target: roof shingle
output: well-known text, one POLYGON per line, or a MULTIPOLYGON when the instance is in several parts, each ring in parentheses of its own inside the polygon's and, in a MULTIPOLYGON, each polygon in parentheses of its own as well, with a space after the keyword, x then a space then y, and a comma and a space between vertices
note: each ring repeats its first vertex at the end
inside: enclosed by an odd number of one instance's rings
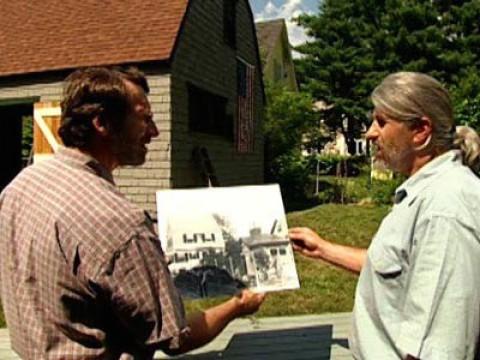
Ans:
POLYGON ((171 57, 179 30, 188 4, 188 0, 46 0, 39 1, 23 0, 0 0, 0 76, 57 70, 96 65, 109 65, 132 62, 167 60, 171 57))

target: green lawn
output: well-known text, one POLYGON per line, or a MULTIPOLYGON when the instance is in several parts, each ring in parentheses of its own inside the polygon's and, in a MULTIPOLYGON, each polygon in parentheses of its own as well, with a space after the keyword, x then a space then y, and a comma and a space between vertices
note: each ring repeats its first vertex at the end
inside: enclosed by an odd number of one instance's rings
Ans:
MULTIPOLYGON (((296 260, 301 286, 300 290, 270 293, 257 316, 275 316, 309 314, 349 311, 352 309, 357 276, 317 261, 312 260, 297 256, 296 260)), ((287 217, 289 226, 308 226, 317 231, 325 238, 339 243, 363 247, 367 247, 381 220, 388 211, 388 206, 366 206, 329 204, 319 206, 309 210, 289 213, 287 217)), ((203 309, 218 303, 223 299, 211 299, 207 300, 186 301, 187 312, 203 309)), ((0 327, 6 326, 0 307, 0 327)))

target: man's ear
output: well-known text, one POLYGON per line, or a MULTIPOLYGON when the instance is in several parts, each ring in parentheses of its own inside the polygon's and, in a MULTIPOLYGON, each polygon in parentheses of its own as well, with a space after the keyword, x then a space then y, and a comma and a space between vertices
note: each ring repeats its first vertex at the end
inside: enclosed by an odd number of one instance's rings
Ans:
POLYGON ((430 118, 426 116, 422 116, 419 120, 416 121, 413 130, 413 141, 416 147, 420 147, 427 146, 427 144, 430 140, 433 130, 433 124, 430 118))
POLYGON ((92 122, 95 130, 99 136, 105 137, 109 135, 109 130, 107 126, 100 120, 99 116, 96 116, 93 120, 92 122))

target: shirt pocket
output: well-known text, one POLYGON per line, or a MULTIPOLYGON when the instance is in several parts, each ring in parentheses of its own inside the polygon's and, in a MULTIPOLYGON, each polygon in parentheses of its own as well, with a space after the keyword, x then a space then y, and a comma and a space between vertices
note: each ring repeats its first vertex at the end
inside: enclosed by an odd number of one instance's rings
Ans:
POLYGON ((403 264, 402 254, 406 253, 401 245, 403 241, 398 231, 392 228, 390 232, 383 231, 383 227, 377 234, 371 244, 368 250, 368 256, 375 274, 381 278, 386 279, 394 279, 402 275, 403 269, 402 262, 403 264))
POLYGON ((375 299, 375 303, 379 305, 377 311, 386 315, 390 318, 393 316, 392 311, 399 312, 403 305, 404 297, 404 284, 406 275, 402 263, 401 258, 394 252, 388 252, 382 247, 369 251, 369 260, 371 264, 372 273, 371 276, 373 295, 375 299))
POLYGON ((380 278, 388 280, 389 279, 395 279, 401 276, 403 271, 402 266, 400 260, 395 257, 397 256, 388 255, 383 251, 377 251, 370 254, 370 260, 374 271, 380 278))

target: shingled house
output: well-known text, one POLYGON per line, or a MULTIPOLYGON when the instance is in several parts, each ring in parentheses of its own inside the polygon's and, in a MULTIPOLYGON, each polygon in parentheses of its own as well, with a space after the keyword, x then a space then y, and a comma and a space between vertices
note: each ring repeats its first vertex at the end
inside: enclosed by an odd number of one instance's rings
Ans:
POLYGON ((247 0, 111 0, 107 1, 87 0, 44 0, 39 2, 27 0, 0 0, 0 142, 2 149, 0 156, 0 190, 21 168, 22 121, 33 115, 34 107, 57 106, 62 94, 62 80, 75 68, 100 65, 136 65, 147 74, 151 90, 149 97, 160 134, 150 145, 146 164, 138 168, 121 168, 114 173, 117 184, 126 195, 143 208, 155 212, 155 189, 206 186, 205 172, 222 186, 261 183, 263 179, 263 141, 261 129, 264 98, 261 68, 252 13, 247 0))
POLYGON ((270 84, 283 86, 289 90, 294 91, 298 91, 298 87, 296 79, 294 66, 291 51, 291 46, 289 42, 287 29, 284 19, 277 19, 273 20, 256 22, 256 31, 260 50, 263 72, 264 81, 270 84))

